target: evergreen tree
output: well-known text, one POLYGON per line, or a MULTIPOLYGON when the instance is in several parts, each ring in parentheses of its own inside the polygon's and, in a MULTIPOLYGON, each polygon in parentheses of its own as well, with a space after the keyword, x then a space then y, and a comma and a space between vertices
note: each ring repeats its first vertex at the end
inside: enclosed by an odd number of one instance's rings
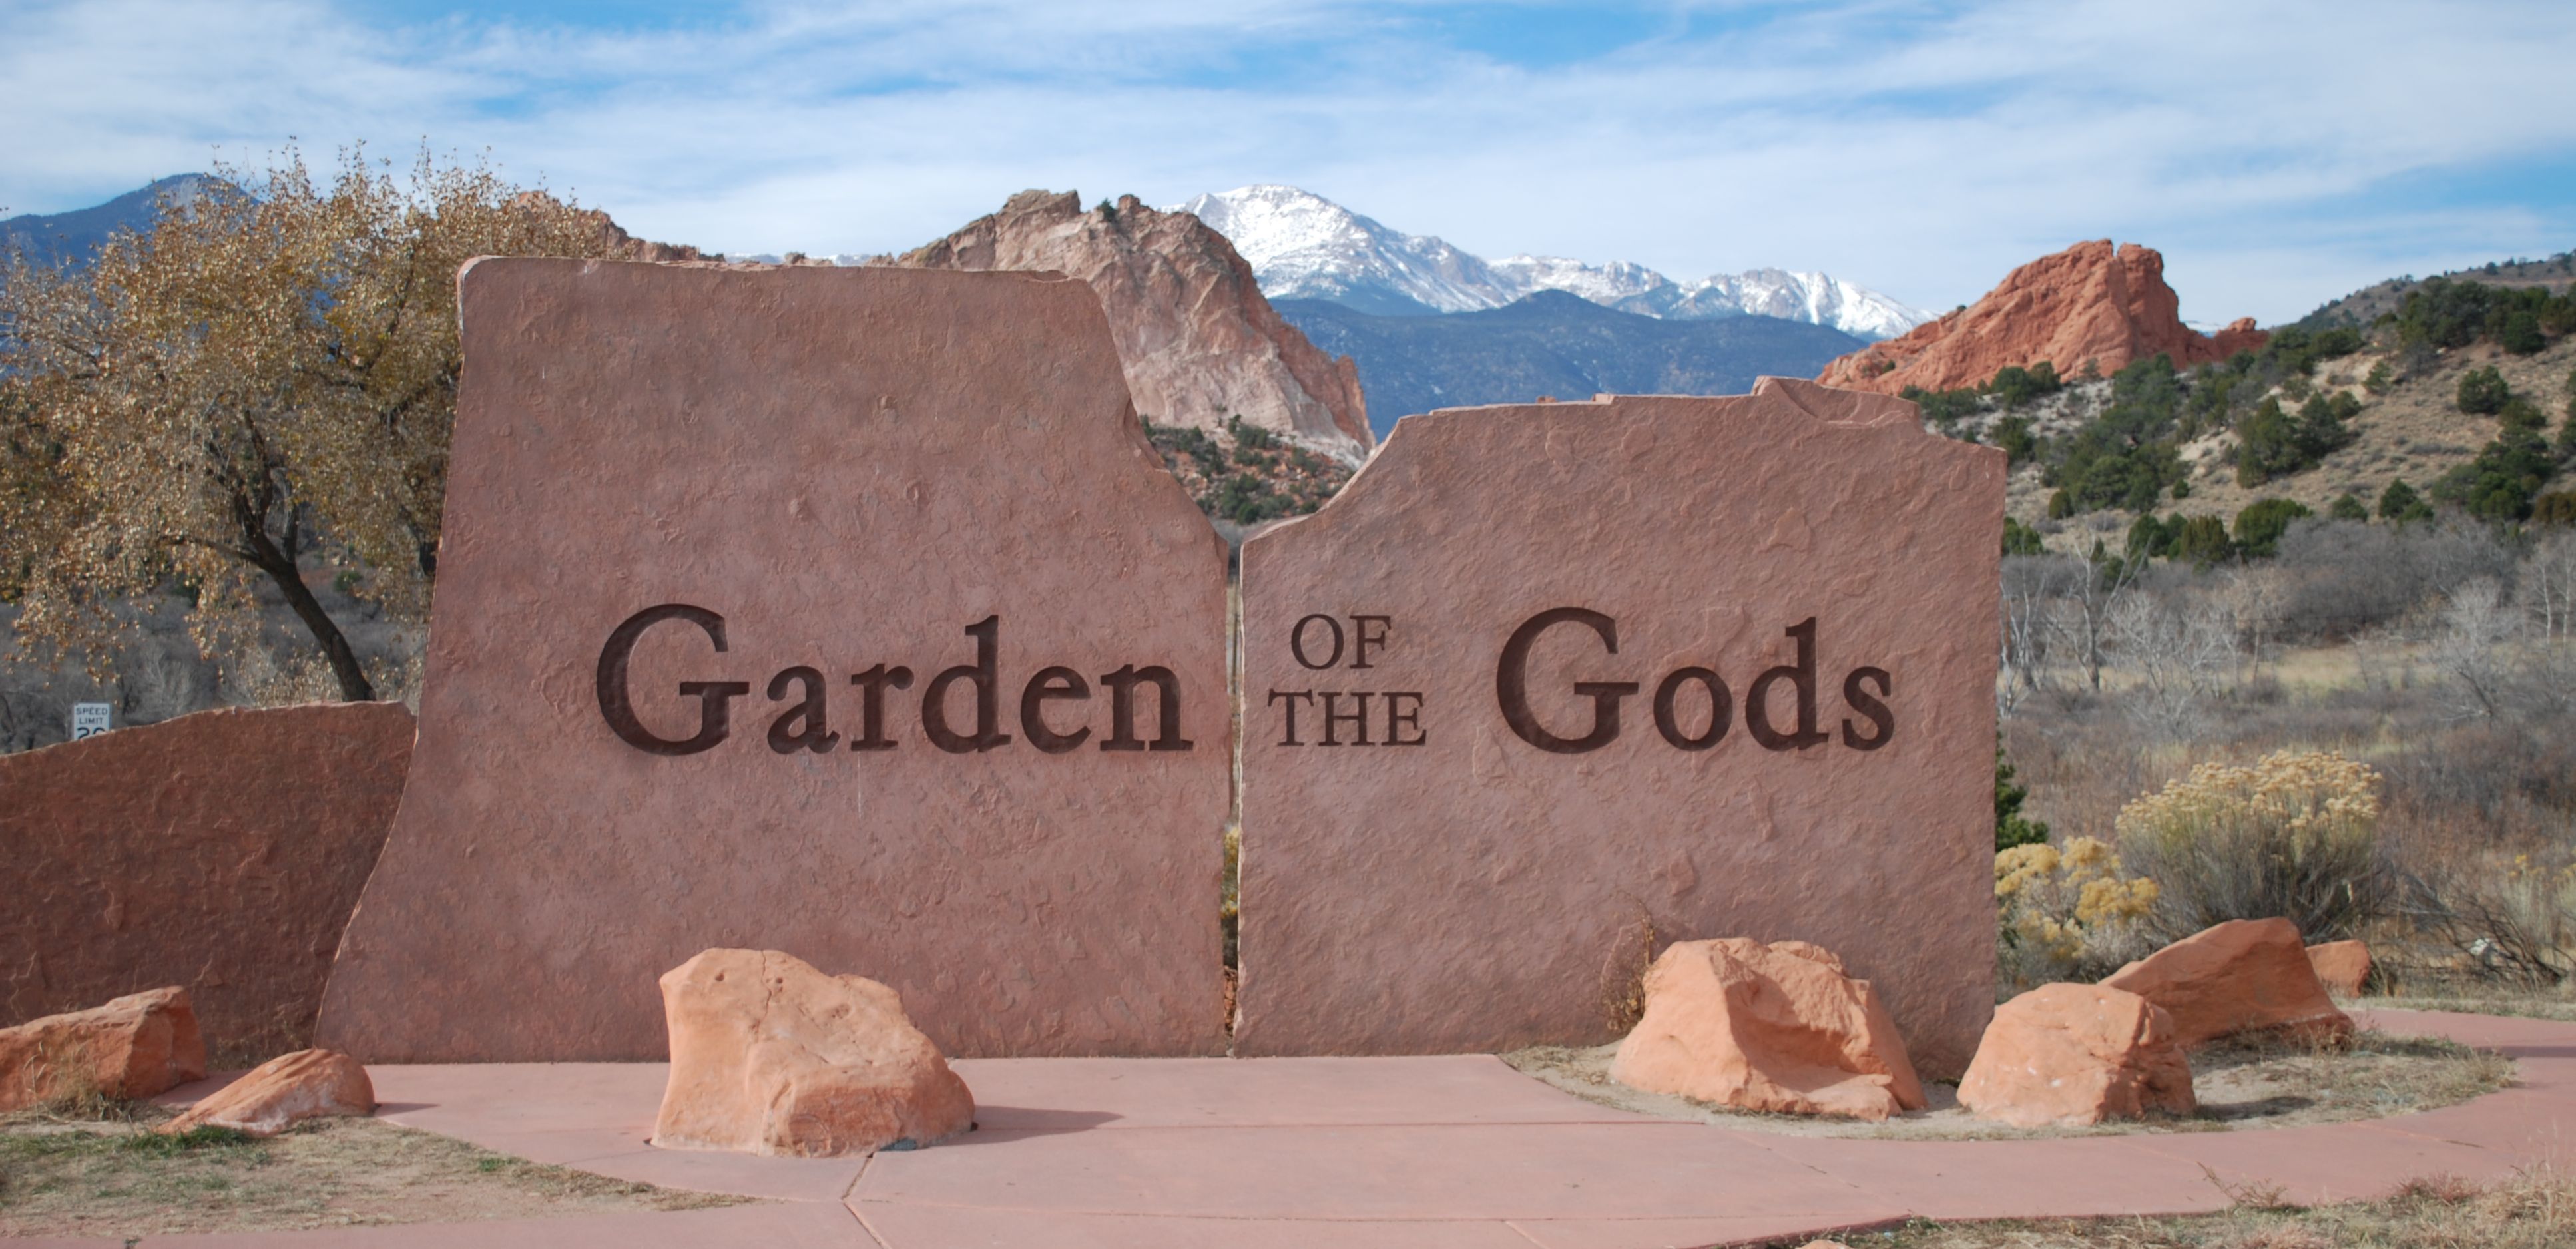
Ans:
POLYGON ((2462 412, 2474 415, 2493 415, 2501 412, 2510 396, 2510 389, 2497 368, 2491 365, 2469 371, 2461 377, 2456 394, 2456 404, 2462 412))
POLYGON ((1998 852, 2024 845, 2045 842, 2050 834, 2046 822, 2030 820, 2021 815, 2021 809, 2028 796, 2027 788, 2017 783, 2015 769, 2006 756, 1999 735, 1995 757, 1995 807, 1996 817, 1995 844, 1998 852))
POLYGON ((2041 555, 2045 550, 2042 535, 2035 529, 2007 515, 2002 538, 2002 553, 2007 556, 2018 555, 2041 555))
POLYGON ((2276 555, 2278 542, 2291 520, 2314 515, 2311 510, 2293 500, 2280 498, 2264 498, 2241 510, 2235 522, 2235 540, 2238 547, 2249 557, 2266 558, 2276 555))
POLYGON ((2171 558, 2176 561, 2189 561, 2197 569, 2204 569, 2232 558, 2235 550, 2224 521, 2213 515, 2199 515, 2182 520, 2173 544, 2171 558))
POLYGON ((2378 516, 2383 519, 2401 523, 2432 518, 2433 512, 2414 489, 2401 479, 2392 479, 2381 495, 2377 507, 2378 516))

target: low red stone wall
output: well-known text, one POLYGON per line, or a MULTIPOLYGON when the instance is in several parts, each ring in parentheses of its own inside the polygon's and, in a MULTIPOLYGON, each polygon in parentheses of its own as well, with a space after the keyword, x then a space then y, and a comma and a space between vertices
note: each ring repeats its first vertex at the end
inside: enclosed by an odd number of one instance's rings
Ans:
POLYGON ((398 702, 211 711, 0 758, 0 1027, 97 1004, 120 995, 164 985, 188 987, 215 1066, 237 1065, 308 1045, 321 990, 345 926, 380 850, 404 786, 414 734, 413 716, 398 702))

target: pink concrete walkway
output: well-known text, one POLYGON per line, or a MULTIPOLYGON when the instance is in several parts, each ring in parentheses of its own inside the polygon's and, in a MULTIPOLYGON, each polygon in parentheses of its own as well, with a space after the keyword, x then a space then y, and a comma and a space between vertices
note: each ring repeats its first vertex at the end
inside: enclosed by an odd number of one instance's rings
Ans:
POLYGON ((2463 1015, 2380 1012, 2370 1021, 2389 1031, 2440 1035, 2509 1053, 2521 1064, 2519 1086, 2461 1106, 2385 1120, 2308 1128, 1996 1142, 1905 1142, 1794 1138, 1638 1117, 1573 1099, 1481 1056, 1376 1059, 970 1060, 957 1064, 978 1098, 980 1130, 950 1145, 865 1159, 793 1160, 654 1150, 646 1141, 664 1077, 658 1064, 374 1067, 383 1117, 524 1157, 667 1186, 782 1198, 775 1203, 683 1213, 291 1233, 145 1237, 145 1248, 351 1245, 365 1249, 470 1244, 479 1249, 566 1246, 826 1245, 910 1249, 986 1246, 1266 1249, 1327 1245, 1435 1249, 1631 1249, 1757 1242, 1928 1217, 1943 1219, 2193 1213, 2229 1205, 2223 1185, 2277 1185, 2302 1203, 2368 1198, 2432 1173, 2487 1180, 2564 1160, 2576 1129, 2576 1025, 2463 1015))

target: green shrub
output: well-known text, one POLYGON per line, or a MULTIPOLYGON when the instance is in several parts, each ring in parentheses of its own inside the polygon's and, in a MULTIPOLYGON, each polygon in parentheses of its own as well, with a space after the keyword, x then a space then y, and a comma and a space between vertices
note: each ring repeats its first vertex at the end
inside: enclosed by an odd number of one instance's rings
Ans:
POLYGON ((2434 278, 2409 292, 2392 318, 2402 343, 2442 348, 2463 347, 2482 338, 2505 342, 2509 350, 2522 350, 2514 342, 2528 343, 2531 332, 2563 333, 2576 324, 2576 299, 2537 287, 2513 288, 2491 284, 2434 278), (2527 330, 2521 322, 2531 319, 2527 330))
POLYGON ((2132 561, 2171 556, 2182 523, 2178 514, 2162 521, 2152 514, 2143 514, 2134 521, 2127 534, 2125 549, 2126 558, 2132 561))
POLYGON ((2240 484, 2251 486, 2313 466, 2335 451, 2351 444, 2358 436, 2344 423, 2361 409, 2358 400, 2340 390, 2330 397, 2310 394, 2294 418, 2283 411, 2277 400, 2269 397, 2239 426, 2238 473, 2240 484))
POLYGON ((1996 420, 1991 431, 1994 445, 2007 453, 2008 464, 2017 464, 2031 460, 2038 449, 2029 418, 2018 416, 2007 416, 1996 420))
POLYGON ((2066 489, 2060 488, 2052 494, 2047 505, 2047 513, 2050 519, 2064 519, 2071 516, 2074 511, 2072 497, 2066 489))
POLYGON ((2207 568, 2231 559, 2236 552, 2224 521, 2212 514, 2183 518, 2181 525, 2175 531, 2170 556, 2173 561, 2191 563, 2197 568, 2207 568))
POLYGON ((2268 558, 2276 554, 2278 541, 2292 520, 2314 515, 2310 509, 2292 499, 2266 498, 2256 501, 2240 511, 2235 521, 2234 538, 2237 547, 2249 557, 2268 558))
POLYGON ((2392 479, 2382 493, 2377 504, 2377 514, 2382 519, 2400 522, 2430 519, 2434 513, 2414 489, 2401 479, 2392 479))
POLYGON ((2509 386, 2495 366, 2486 366, 2463 373, 2456 394, 2456 402, 2460 411, 2474 415, 2493 415, 2501 412, 2510 396, 2509 386))
POLYGON ((2113 506, 2143 512, 2154 506, 2170 484, 2184 476, 2177 446, 2186 393, 2169 356, 2162 355, 2134 362, 2112 376, 2109 404, 2100 415, 2066 438, 2052 440, 2043 482, 2066 491, 2070 514, 2113 506))
POLYGON ((1998 400, 2007 411, 2017 409, 2032 400, 2059 392, 2064 385, 2049 361, 2041 361, 2027 369, 2017 366, 2004 366, 1984 387, 1985 392, 1998 400))
POLYGON ((2536 354, 2547 345, 2537 313, 2526 309, 2518 309, 2507 315, 2498 336, 2498 342, 2509 352, 2519 355, 2536 354))
POLYGON ((2007 555, 2038 555, 2046 552, 2043 537, 2036 529, 2020 523, 2017 519, 2006 516, 2002 538, 2002 554, 2007 555))
POLYGON ((1945 431, 1951 429, 1963 418, 1974 415, 1983 407, 1979 389, 1973 387, 1947 391, 1935 392, 1908 385, 1900 391, 1899 397, 1915 403, 1926 418, 1945 431))
POLYGON ((1995 844, 1998 851, 2008 850, 2016 846, 2047 842, 2049 829, 2045 822, 2030 820, 2020 813, 2028 794, 2027 787, 2017 783, 2015 767, 2009 762, 1999 739, 1995 757, 1995 805, 1996 821, 1995 844))
POLYGON ((2375 395, 2384 394, 2394 386, 2394 376, 2387 359, 2383 358, 2375 362, 2363 381, 2364 390, 2375 395))
POLYGON ((2434 499, 2457 504, 2482 519, 2505 522, 2528 518, 2543 487, 2557 471, 2557 456, 2543 435, 2543 417, 2528 401, 2514 396, 2500 409, 2499 434, 2471 462, 2453 469, 2432 486, 2434 499))
POLYGON ((2561 491, 2541 494, 2534 499, 2531 518, 2534 523, 2546 525, 2576 525, 2576 492, 2561 491))
POLYGON ((2356 494, 2348 491, 2335 499, 2329 507, 2328 517, 2338 520, 2366 522, 2369 518, 2369 509, 2356 494))

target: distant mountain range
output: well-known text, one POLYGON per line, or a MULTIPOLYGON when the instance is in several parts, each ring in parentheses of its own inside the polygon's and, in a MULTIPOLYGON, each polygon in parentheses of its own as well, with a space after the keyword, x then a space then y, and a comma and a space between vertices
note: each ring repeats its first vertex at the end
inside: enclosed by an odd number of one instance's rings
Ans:
POLYGON ((1892 337, 1931 319, 1931 315, 1849 282, 1820 273, 1760 269, 1683 284, 1628 261, 1593 264, 1567 258, 1520 255, 1489 262, 1435 237, 1403 234, 1319 196, 1290 186, 1262 185, 1195 197, 1177 208, 1197 215, 1228 238, 1251 266, 1265 294, 1276 300, 1319 299, 1379 316, 1418 316, 1497 309, 1541 291, 1563 291, 1602 306, 1650 318, 1692 320, 1763 316, 1827 326, 1869 341, 1892 337))
POLYGON ((157 220, 161 200, 168 196, 185 206, 211 190, 230 186, 203 173, 169 176, 95 206, 51 215, 26 214, 0 220, 0 255, 20 251, 32 262, 50 265, 66 262, 84 264, 115 230, 147 228, 157 220))
POLYGON ((1381 440, 1400 417, 1444 407, 1533 401, 1543 396, 1566 400, 1588 399, 1596 393, 1725 395, 1747 393, 1758 375, 1813 377, 1831 360, 1864 345, 1860 339, 1830 327, 1765 316, 1662 320, 1612 309, 1562 291, 1543 290, 1500 308, 1443 315, 1375 315, 1335 301, 1301 298, 1272 299, 1272 306, 1318 348, 1354 358, 1373 431, 1381 440))

